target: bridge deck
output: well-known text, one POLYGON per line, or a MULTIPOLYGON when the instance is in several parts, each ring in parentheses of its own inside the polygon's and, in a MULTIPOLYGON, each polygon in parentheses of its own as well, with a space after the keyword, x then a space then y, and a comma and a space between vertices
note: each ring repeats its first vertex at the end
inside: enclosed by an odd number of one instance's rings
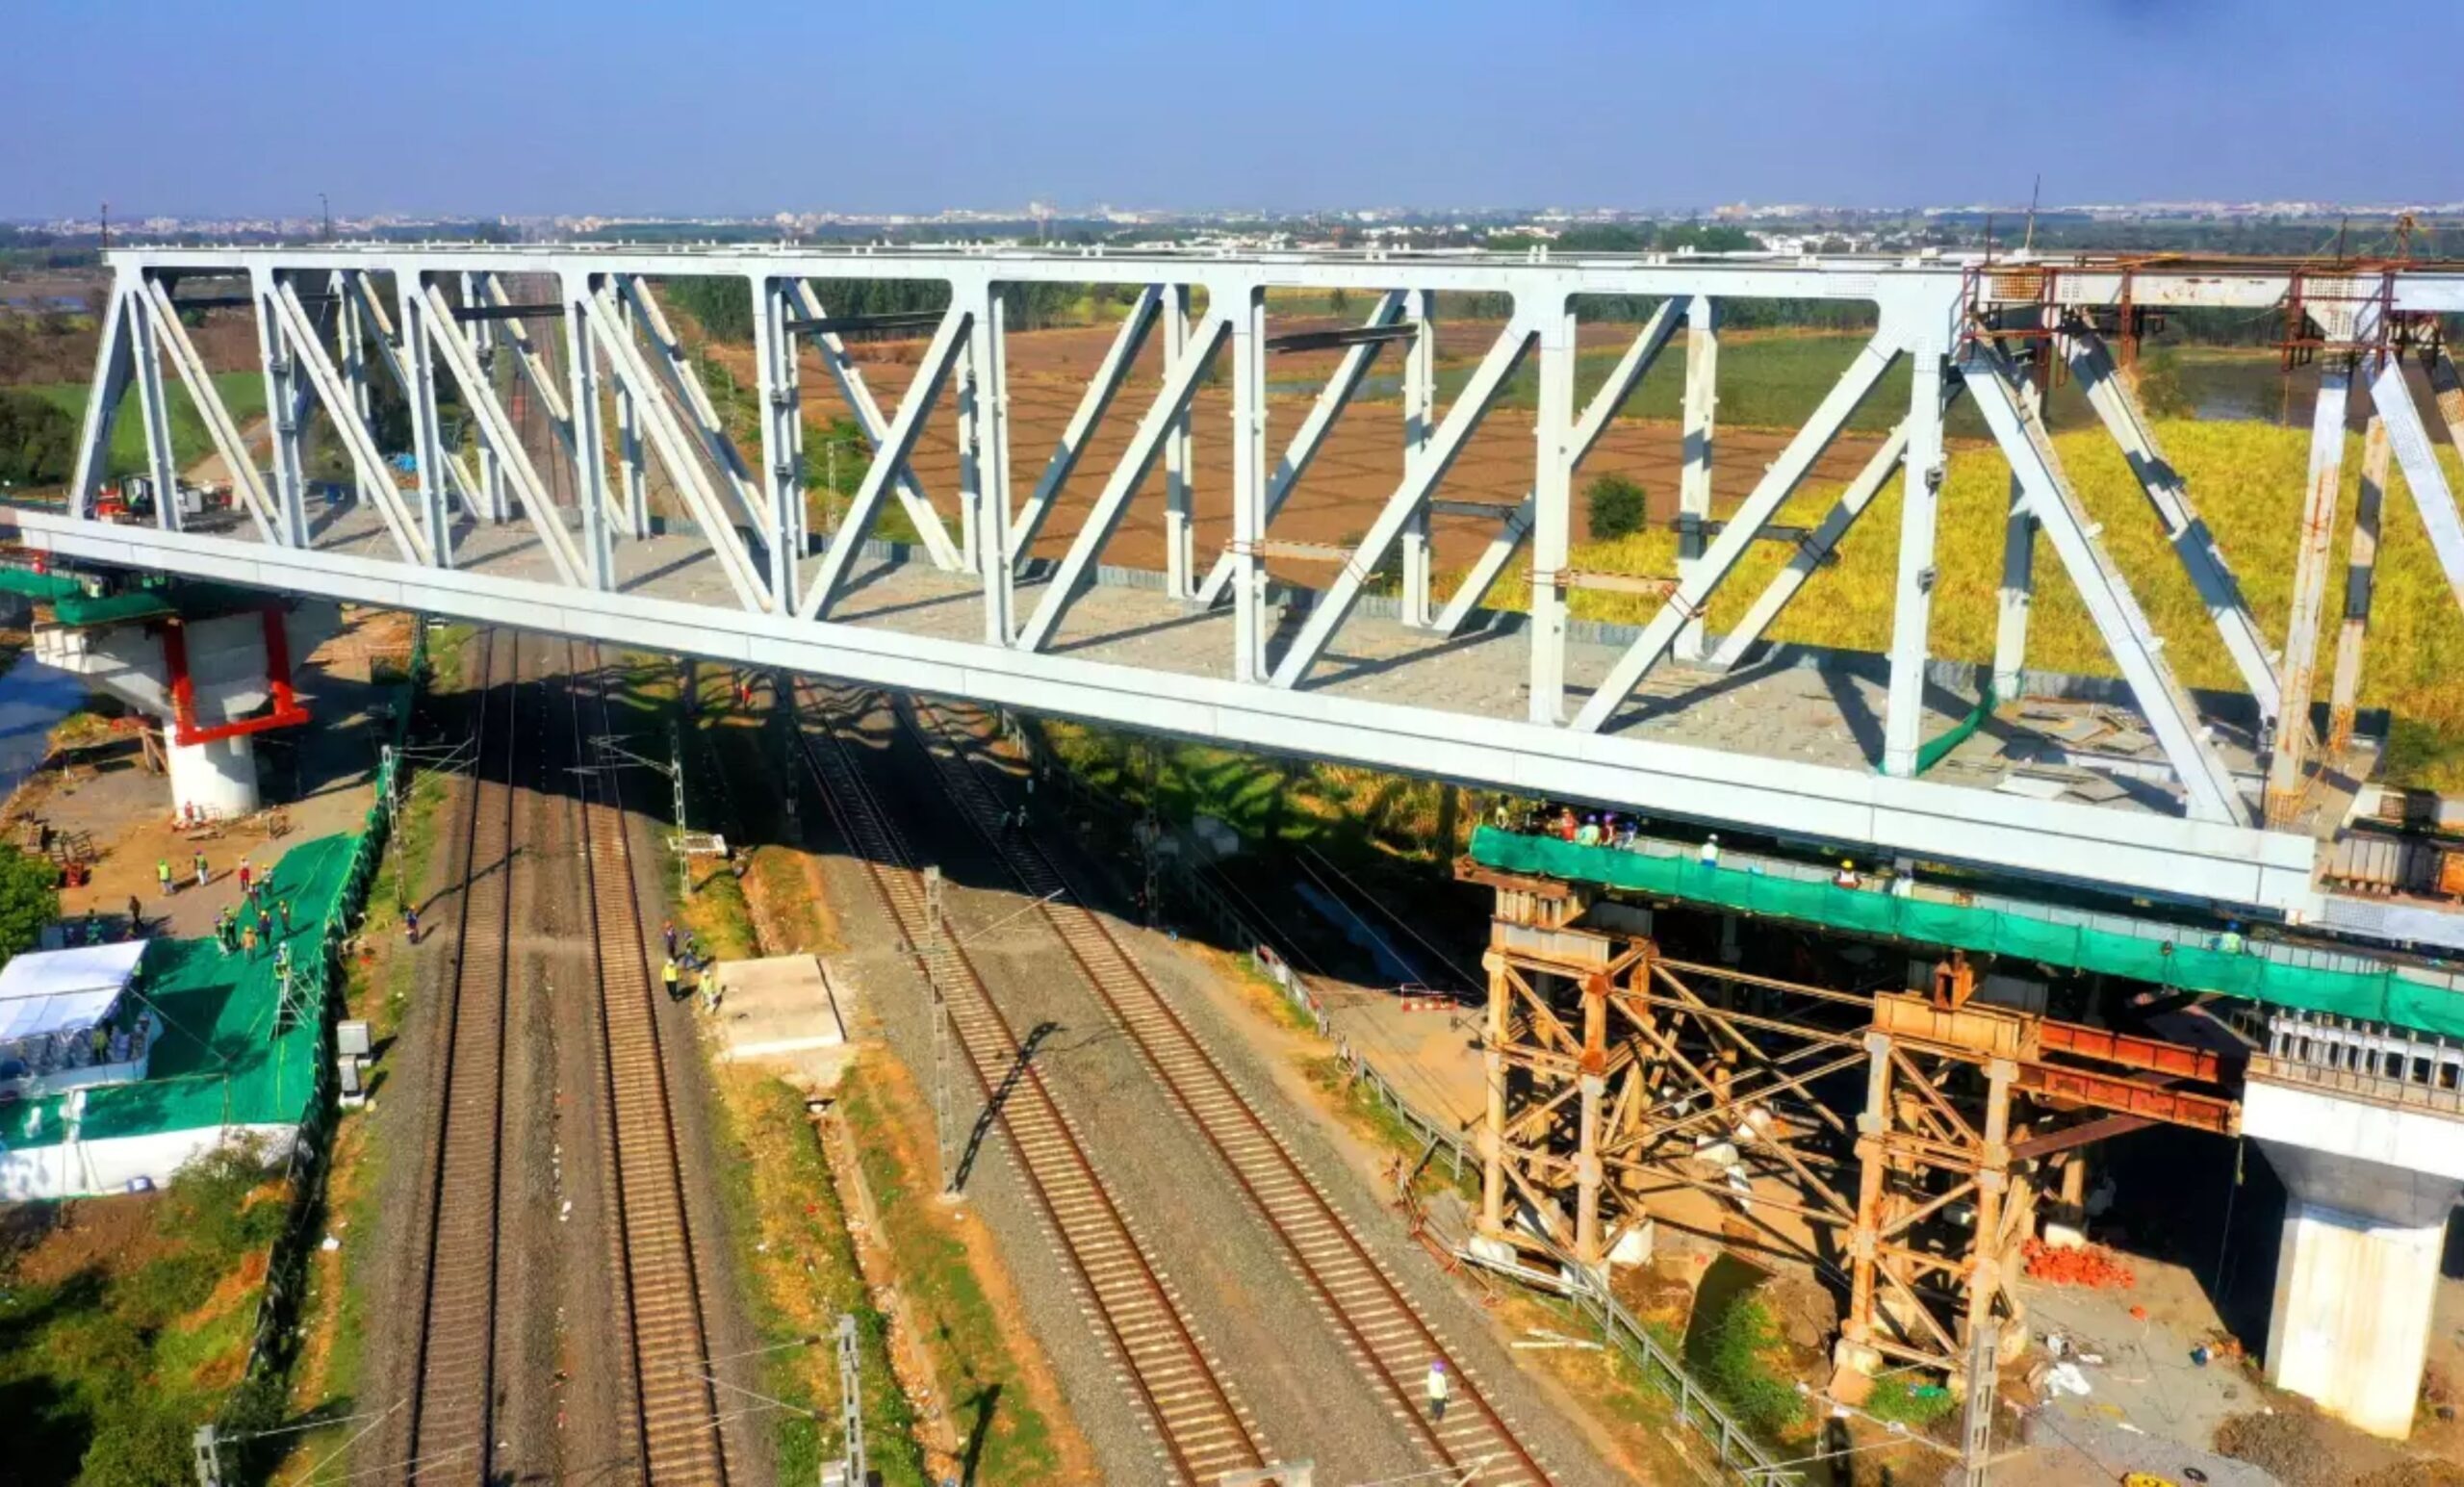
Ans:
MULTIPOLYGON (((1840 769, 1871 768, 1880 757, 1886 676, 1879 658, 1840 657, 1837 665, 1766 660, 1725 674, 1664 663, 1637 690, 1607 731, 1840 769)), ((2179 815, 2182 792, 2138 712, 2125 703, 2032 698, 2005 704, 1925 775, 1934 782, 2083 803, 2132 813, 2179 815)), ((1307 691, 1504 720, 1525 717, 1528 657, 1517 618, 1452 639, 1404 627, 1369 602, 1356 612, 1307 684, 1307 691)), ((1053 654, 1228 681, 1232 673, 1234 619, 1228 607, 1199 612, 1135 581, 1098 583, 1080 596, 1055 638, 1053 654)), ((925 563, 868 559, 856 568, 832 617, 839 622, 963 643, 981 638, 980 585, 971 574, 941 572, 925 563)), ((621 590, 724 608, 735 605, 714 555, 698 536, 679 533, 616 544, 621 590)), ((465 523, 456 531, 457 563, 469 572, 554 583, 538 537, 523 523, 492 527, 465 523)), ((354 505, 326 515, 313 539, 320 550, 389 556, 388 540, 374 513, 354 505)), ((1565 653, 1570 706, 1579 705, 1622 649, 1608 639, 1570 639, 1565 653)), ((1979 702, 1974 685, 1938 684, 1927 688, 1927 736, 1939 736, 1965 721, 1979 702)), ((2376 759, 2366 744, 2357 777, 2330 781, 2312 818, 2315 834, 2329 839, 2376 759)), ((2214 724, 2221 753, 2252 800, 2261 782, 2253 741, 2243 728, 2214 724)), ((1017 613, 1029 613, 1045 592, 1040 577, 1018 582, 1017 613)))

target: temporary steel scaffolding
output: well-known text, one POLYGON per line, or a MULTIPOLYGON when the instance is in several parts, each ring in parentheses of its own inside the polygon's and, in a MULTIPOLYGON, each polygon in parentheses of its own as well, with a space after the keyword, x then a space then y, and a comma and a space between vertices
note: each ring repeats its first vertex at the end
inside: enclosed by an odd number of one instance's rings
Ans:
POLYGON ((1466 861, 1458 872, 1497 893, 1489 953, 1479 1231, 1486 1241, 1604 1270, 1656 1221, 1694 1227, 1732 1246, 1788 1260, 1835 1280, 1845 1294, 1842 1358, 1868 1372, 1882 1359, 1958 1372, 1971 1330, 1984 1320, 2009 1320, 2001 1336, 2024 1340, 2024 1312, 2010 1284, 2045 1192, 2076 1185, 2080 1153, 2094 1141, 2161 1122, 2229 1136, 2239 1127, 2231 1068, 2214 1053, 1983 1003, 1964 959, 1941 960, 1928 991, 1850 992, 1666 957, 1631 916, 1592 922, 1593 892, 1582 885, 1493 872, 1466 861))

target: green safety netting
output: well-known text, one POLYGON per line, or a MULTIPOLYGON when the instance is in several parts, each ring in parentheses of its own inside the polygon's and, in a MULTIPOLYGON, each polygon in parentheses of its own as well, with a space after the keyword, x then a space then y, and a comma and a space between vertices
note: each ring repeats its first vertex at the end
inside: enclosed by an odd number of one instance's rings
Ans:
POLYGON ((40 602, 52 602, 85 597, 88 580, 72 575, 38 571, 33 568, 12 564, 0 565, 0 592, 15 593, 40 602))
MULTIPOLYGON (((0 1112, 0 1146, 31 1147, 57 1144, 73 1133, 85 1141, 228 1124, 293 1124, 313 1118, 326 1074, 324 1034, 343 972, 341 946, 373 882, 388 834, 389 819, 381 806, 370 808, 361 833, 312 839, 290 848, 269 871, 272 905, 289 900, 293 929, 285 936, 276 910, 274 936, 291 944, 295 1001, 312 1014, 295 1021, 285 1020, 274 948, 227 955, 213 938, 154 941, 141 962, 138 988, 160 1025, 144 1081, 16 1103, 0 1112)), ((407 705, 427 671, 427 633, 419 628, 388 754, 377 772, 375 797, 393 800, 411 711, 407 705)))
POLYGON ((2208 991, 2319 1013, 2345 1015, 2440 1035, 2464 1037, 2464 995, 2384 971, 2363 972, 2297 966, 2256 955, 2215 948, 2194 930, 2170 941, 2041 919, 1995 909, 1967 907, 1777 876, 1698 860, 1580 845, 1483 827, 1475 832, 1471 856, 1486 868, 1591 883, 1697 904, 1881 937, 2033 961, 2115 975, 2186 990, 2208 991))
MULTIPOLYGON (((279 1028, 280 996, 274 949, 261 943, 254 953, 225 953, 210 938, 155 941, 141 964, 138 989, 161 1025, 142 1082, 94 1089, 87 1093, 78 1133, 85 1141, 219 1124, 287 1124, 300 1120, 315 1088, 323 1038, 321 1018, 279 1028)), ((361 838, 337 834, 305 842, 288 850, 269 872, 272 904, 287 898, 293 909, 292 954, 296 989, 314 1006, 325 984, 327 926, 337 920, 361 838)), ((277 919, 274 936, 285 939, 277 919)))

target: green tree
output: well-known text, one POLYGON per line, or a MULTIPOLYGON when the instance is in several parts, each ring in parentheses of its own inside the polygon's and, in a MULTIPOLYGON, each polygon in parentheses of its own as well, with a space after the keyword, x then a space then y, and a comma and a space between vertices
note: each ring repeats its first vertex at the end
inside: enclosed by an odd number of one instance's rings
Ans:
POLYGON ((658 280, 655 290, 668 309, 689 315, 710 339, 731 344, 749 345, 753 339, 752 297, 747 282, 739 278, 694 276, 658 280))
POLYGON ((141 1393, 116 1404, 98 1422, 98 1428, 83 1460, 77 1480, 81 1487, 164 1487, 189 1480, 194 1469, 192 1438, 195 1424, 171 1401, 145 1398, 141 1393))
POLYGON ((1613 540, 1640 532, 1648 523, 1647 495, 1639 484, 1622 474, 1607 474, 1593 479, 1585 490, 1589 535, 1594 540, 1613 540))
POLYGON ((0 961, 36 947, 42 928, 59 917, 59 872, 52 863, 12 846, 0 845, 0 961))
POLYGON ((64 482, 70 474, 78 429, 74 417, 46 400, 27 394, 0 391, 0 481, 13 485, 44 485, 64 482))
POLYGON ((2194 406, 2183 382, 2178 349, 2169 346, 2151 350, 2138 361, 2135 379, 2138 396, 2147 414, 2155 418, 2180 418, 2192 416, 2194 406))

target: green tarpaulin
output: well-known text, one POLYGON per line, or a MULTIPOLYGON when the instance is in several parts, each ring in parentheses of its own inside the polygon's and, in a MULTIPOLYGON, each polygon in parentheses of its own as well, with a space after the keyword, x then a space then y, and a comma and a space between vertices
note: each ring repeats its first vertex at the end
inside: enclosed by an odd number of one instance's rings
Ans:
POLYGON ((2115 975, 2185 990, 2214 992, 2319 1013, 2345 1015, 2440 1035, 2464 1037, 2464 995, 2382 971, 2361 972, 2294 966, 2253 954, 2218 949, 2194 931, 2172 940, 2143 937, 2013 913, 1782 877, 1678 857, 1585 846, 1482 827, 1473 836, 1472 857, 1491 869, 1604 885, 1643 894, 1885 938, 2033 961, 2115 975))

